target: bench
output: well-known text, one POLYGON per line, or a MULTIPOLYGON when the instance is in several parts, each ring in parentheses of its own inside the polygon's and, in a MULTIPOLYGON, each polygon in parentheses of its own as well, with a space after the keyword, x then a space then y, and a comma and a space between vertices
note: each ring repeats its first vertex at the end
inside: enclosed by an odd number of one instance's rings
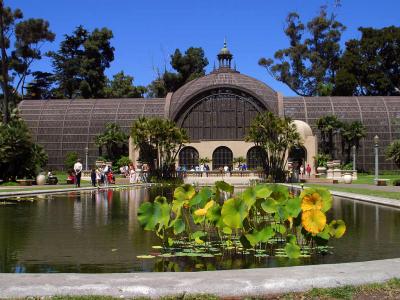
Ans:
POLYGON ((390 180, 388 179, 377 179, 376 181, 375 179, 375 184, 378 186, 387 186, 390 180))
POLYGON ((16 180, 20 186, 31 186, 32 184, 35 180, 31 179, 18 179, 20 180, 16 180))

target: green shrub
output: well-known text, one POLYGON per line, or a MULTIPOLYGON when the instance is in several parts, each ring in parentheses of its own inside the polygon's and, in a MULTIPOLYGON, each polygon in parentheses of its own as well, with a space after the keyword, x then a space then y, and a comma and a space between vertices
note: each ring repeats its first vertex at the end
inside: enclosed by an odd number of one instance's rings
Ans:
POLYGON ((314 158, 315 162, 318 167, 327 167, 327 162, 331 159, 329 155, 321 153, 318 153, 314 158))
POLYGON ((346 164, 341 166, 341 169, 344 170, 353 170, 353 163, 348 163, 346 164))
POLYGON ((27 126, 23 120, 18 115, 18 111, 14 110, 11 116, 10 120, 7 124, 0 122, 0 176, 3 181, 13 181, 17 178, 34 178, 46 164, 48 157, 43 148, 43 147, 33 142, 27 126))
POLYGON ((396 179, 394 180, 393 181, 393 186, 400 186, 400 179, 396 179))
POLYGON ((119 168, 125 166, 127 166, 132 163, 132 162, 128 156, 122 156, 117 160, 116 165, 119 168))
POLYGON ((66 153, 66 157, 65 158, 64 163, 66 170, 70 170, 73 169, 74 164, 77 162, 78 158, 78 153, 75 151, 71 152, 66 153))

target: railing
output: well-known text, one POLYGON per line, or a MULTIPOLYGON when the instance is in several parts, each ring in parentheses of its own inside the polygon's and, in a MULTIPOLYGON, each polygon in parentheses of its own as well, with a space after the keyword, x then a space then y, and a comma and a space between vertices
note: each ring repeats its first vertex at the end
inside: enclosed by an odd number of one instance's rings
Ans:
POLYGON ((181 175, 179 176, 186 177, 238 177, 245 177, 256 176, 262 178, 266 177, 265 176, 264 172, 252 171, 232 171, 226 172, 218 170, 214 170, 212 171, 177 171, 175 172, 181 175))

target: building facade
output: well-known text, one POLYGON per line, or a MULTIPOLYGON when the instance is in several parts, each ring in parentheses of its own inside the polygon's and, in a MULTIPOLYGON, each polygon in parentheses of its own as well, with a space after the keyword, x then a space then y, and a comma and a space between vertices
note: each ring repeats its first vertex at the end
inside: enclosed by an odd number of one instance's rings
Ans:
MULTIPOLYGON (((180 151, 178 164, 191 168, 198 164, 199 158, 209 158, 213 169, 226 165, 233 167, 233 158, 241 156, 246 158, 248 167, 257 168, 261 165, 262 149, 243 141, 253 118, 260 112, 270 111, 277 115, 293 118, 305 145, 288 156, 314 165, 313 158, 317 152, 317 132, 315 122, 321 117, 328 115, 336 115, 340 120, 349 122, 357 120, 361 121, 367 128, 367 136, 362 141, 357 156, 357 168, 371 171, 374 167, 373 136, 378 135, 380 139, 380 150, 379 161, 382 169, 392 169, 396 167, 390 162, 385 160, 384 150, 393 139, 400 139, 400 97, 285 97, 257 79, 244 75, 232 67, 232 55, 225 44, 218 55, 219 67, 207 75, 189 82, 173 93, 168 94, 166 98, 150 99, 89 99, 59 100, 25 100, 21 102, 19 108, 33 135, 35 142, 43 145, 49 156, 48 168, 62 169, 67 152, 76 151, 83 160, 87 154, 89 167, 93 164, 99 154, 98 149, 94 142, 95 136, 103 132, 108 122, 118 123, 125 132, 129 134, 132 122, 142 116, 170 118, 188 131, 191 142, 180 151)), ((131 144, 130 155, 133 160, 137 160, 138 154, 131 144)))

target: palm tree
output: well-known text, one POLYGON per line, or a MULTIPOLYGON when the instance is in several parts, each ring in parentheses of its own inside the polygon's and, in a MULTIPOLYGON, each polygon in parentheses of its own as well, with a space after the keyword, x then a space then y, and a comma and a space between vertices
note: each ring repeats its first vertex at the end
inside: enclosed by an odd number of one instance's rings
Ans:
POLYGON ((156 161, 155 169, 160 170, 165 174, 169 174, 175 163, 176 158, 183 145, 189 141, 188 135, 184 129, 177 127, 173 121, 160 118, 148 118, 142 117, 135 121, 132 127, 131 134, 133 142, 140 151, 140 160, 151 165, 155 159, 156 161))
POLYGON ((207 157, 202 157, 204 158, 199 158, 199 163, 202 164, 207 164, 211 162, 211 161, 212 160, 207 157))
POLYGON ((356 152, 359 148, 361 139, 365 137, 366 135, 366 129, 364 125, 359 121, 355 121, 351 123, 343 123, 340 131, 342 140, 342 153, 346 153, 346 162, 350 162, 351 151, 351 149, 354 145, 356 148, 356 152))
POLYGON ((289 149, 295 146, 301 145, 301 139, 296 127, 292 122, 290 118, 281 118, 270 112, 265 112, 256 116, 252 121, 246 141, 255 143, 256 146, 261 146, 265 151, 265 163, 267 176, 271 176, 275 182, 283 182, 285 179, 285 171, 287 163, 287 156, 286 154, 289 149))
POLYGON ((321 134, 321 147, 324 154, 330 154, 331 157, 334 158, 335 149, 334 144, 334 136, 339 132, 342 127, 342 122, 338 120, 337 116, 332 115, 328 115, 318 119, 316 123, 317 127, 321 134))
POLYGON ((236 157, 233 159, 233 163, 236 164, 238 164, 238 166, 242 165, 245 161, 246 163, 246 159, 242 156, 238 156, 240 157, 236 157))
POLYGON ((386 152, 386 158, 389 160, 393 161, 398 168, 400 168, 400 140, 395 140, 387 147, 386 152))
POLYGON ((97 135, 95 138, 95 143, 99 148, 99 155, 102 156, 102 150, 105 146, 107 153, 107 157, 113 161, 117 159, 122 155, 128 153, 128 142, 129 136, 121 130, 120 126, 114 123, 107 123, 105 130, 102 134, 97 135))

